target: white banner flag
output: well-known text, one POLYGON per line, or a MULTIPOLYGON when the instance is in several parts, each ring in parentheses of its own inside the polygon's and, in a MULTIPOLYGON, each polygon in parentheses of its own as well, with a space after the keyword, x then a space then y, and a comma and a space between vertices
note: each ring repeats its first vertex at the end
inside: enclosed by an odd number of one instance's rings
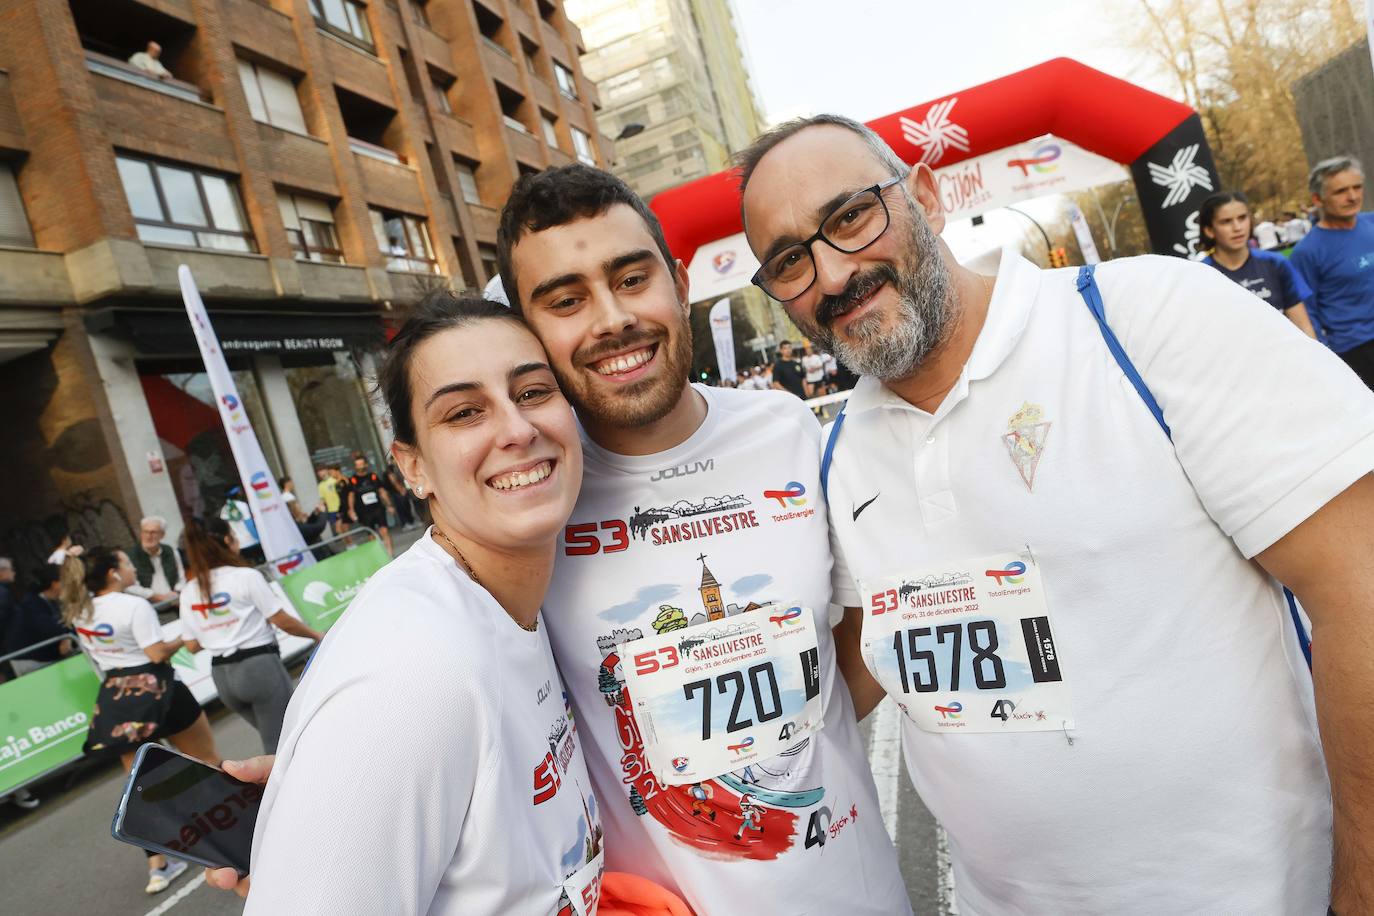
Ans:
POLYGON ((733 380, 736 376, 736 361, 734 347, 730 298, 718 300, 711 308, 709 314, 709 322, 713 339, 721 380, 733 380))
POLYGON ((1069 208, 1071 224, 1082 253, 1085 264, 1096 264, 1101 262, 1101 258, 1092 235, 1090 227, 1080 208, 1076 204, 1070 203, 1069 208))
POLYGON ((966 218, 1026 200, 1128 180, 1129 172, 1121 165, 1052 135, 1046 135, 1040 139, 967 160, 934 171, 946 219, 966 218))
POLYGON ((181 264, 178 274, 184 301, 240 477, 245 502, 249 505, 265 557, 275 561, 279 572, 283 574, 314 563, 313 557, 306 549, 306 544, 276 486, 226 363, 217 338, 189 268, 181 264))

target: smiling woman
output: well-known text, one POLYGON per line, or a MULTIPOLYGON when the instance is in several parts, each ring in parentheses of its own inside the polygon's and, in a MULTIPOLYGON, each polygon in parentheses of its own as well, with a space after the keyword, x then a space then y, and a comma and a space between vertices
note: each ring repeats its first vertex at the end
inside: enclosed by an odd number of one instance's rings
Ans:
POLYGON ((540 614, 557 540, 581 488, 582 458, 577 426, 539 343, 519 318, 501 305, 436 291, 418 304, 394 340, 379 380, 397 432, 392 452, 411 489, 429 504, 435 525, 419 542, 373 577, 330 631, 288 706, 273 777, 266 790, 254 840, 248 913, 332 913, 572 914, 572 900, 594 909, 602 875, 602 826, 540 614))

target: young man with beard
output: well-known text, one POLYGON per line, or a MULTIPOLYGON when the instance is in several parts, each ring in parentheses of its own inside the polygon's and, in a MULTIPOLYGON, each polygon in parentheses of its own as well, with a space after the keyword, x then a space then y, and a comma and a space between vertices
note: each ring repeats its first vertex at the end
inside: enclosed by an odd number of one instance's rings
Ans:
POLYGON ((1374 399, 1340 361, 1211 269, 1179 260, 1136 257, 1080 270, 1043 271, 1009 251, 994 279, 962 269, 939 237, 945 218, 929 166, 908 167, 869 129, 845 118, 826 116, 781 125, 742 154, 746 235, 762 266, 756 278, 805 333, 862 374, 831 447, 828 481, 836 599, 849 607, 836 643, 860 715, 887 693, 902 706, 905 758, 917 790, 948 831, 961 912, 1233 912, 1374 911, 1374 725, 1360 700, 1374 688, 1369 646, 1374 645, 1374 529, 1374 399), (1281 589, 1271 576, 1293 588, 1315 625, 1310 676, 1281 589), (1106 323, 1146 386, 1135 388, 1079 290, 1100 295, 1106 323), (1157 422, 1142 391, 1151 392, 1163 417, 1157 422))
MULTIPOLYGON (((688 384, 691 356, 686 268, 669 253, 655 216, 621 180, 588 166, 570 165, 520 179, 501 215, 498 254, 506 295, 544 343, 564 394, 573 404, 585 432, 583 489, 564 536, 543 611, 552 644, 572 700, 606 829, 607 869, 639 873, 679 893, 698 913, 908 913, 910 907, 891 842, 885 831, 848 691, 838 674, 828 619, 830 555, 818 483, 819 427, 805 406, 782 392, 743 392, 688 384), (755 719, 761 749, 776 737, 779 753, 674 785, 671 770, 691 766, 687 753, 665 750, 670 772, 653 772, 647 759, 655 736, 667 742, 662 715, 648 728, 627 671, 669 670, 704 640, 763 629, 798 631, 813 629, 806 688, 823 706, 821 722, 764 722, 777 708, 765 695, 749 699, 744 683, 685 683, 696 728, 720 734, 755 719), (647 654, 634 641, 677 631, 682 640, 647 654), (699 817, 702 794, 710 799, 712 817, 699 817), (755 613, 776 601, 785 609, 755 613)), ((745 756, 750 739, 734 738, 734 754, 745 756)), ((769 655, 750 677, 767 675, 763 664, 786 663, 769 655)))

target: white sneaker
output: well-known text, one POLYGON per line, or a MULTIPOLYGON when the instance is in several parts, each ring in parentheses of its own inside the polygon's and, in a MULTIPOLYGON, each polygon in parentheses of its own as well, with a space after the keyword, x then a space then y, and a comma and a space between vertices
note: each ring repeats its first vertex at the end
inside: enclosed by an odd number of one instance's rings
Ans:
POLYGON ((145 888, 145 893, 152 895, 166 890, 174 880, 182 874, 187 868, 187 863, 183 861, 169 858, 166 864, 162 869, 149 869, 149 881, 145 888))

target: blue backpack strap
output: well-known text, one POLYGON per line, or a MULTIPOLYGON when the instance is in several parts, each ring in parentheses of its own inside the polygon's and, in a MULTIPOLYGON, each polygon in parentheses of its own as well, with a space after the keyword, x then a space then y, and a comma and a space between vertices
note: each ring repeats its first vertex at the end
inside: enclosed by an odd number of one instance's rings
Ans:
POLYGON ((1148 408, 1167 437, 1172 441, 1171 431, 1164 418, 1162 410, 1117 339, 1107 322, 1100 292, 1094 277, 1094 265, 1085 265, 1080 268, 1077 280, 1077 288, 1096 320, 1105 342, 1119 366, 1148 408))
MULTIPOLYGON (((1110 351, 1125 375, 1149 409, 1166 436, 1172 441, 1171 431, 1164 419, 1162 410, 1107 323, 1102 299, 1094 275, 1094 265, 1086 265, 1080 268, 1077 280, 1077 288, 1095 319, 1110 351)), ((1283 591, 1302 652, 1310 669, 1312 663, 1310 641, 1299 616, 1296 599, 1292 592, 1285 586, 1283 591)), ((825 455, 829 458, 829 445, 825 455)), ((825 465, 823 461, 823 476, 825 471, 825 465)))
POLYGON ((820 480, 824 497, 828 503, 828 478, 833 456, 834 448, 845 418, 845 404, 837 415, 830 431, 823 453, 820 468, 820 480))

